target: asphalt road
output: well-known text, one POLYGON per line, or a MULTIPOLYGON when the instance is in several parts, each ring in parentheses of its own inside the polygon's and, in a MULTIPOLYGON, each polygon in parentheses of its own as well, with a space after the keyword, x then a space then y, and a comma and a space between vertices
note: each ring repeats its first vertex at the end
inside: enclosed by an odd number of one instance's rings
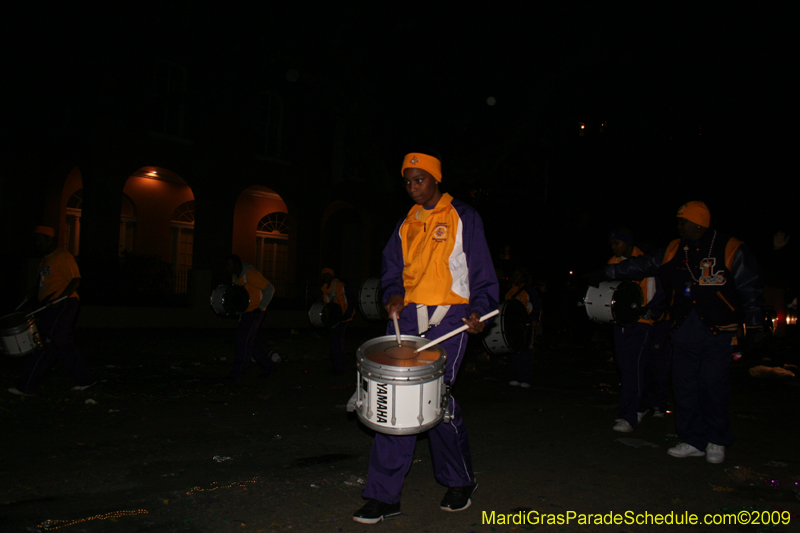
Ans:
MULTIPOLYGON (((264 341, 285 357, 277 374, 261 380, 254 364, 243 387, 224 382, 233 355, 232 331, 224 330, 95 330, 78 332, 79 347, 102 381, 84 392, 71 392, 72 381, 57 367, 46 378, 38 398, 23 398, 4 393, 0 400, 0 531, 129 532, 413 531, 428 532, 553 531, 645 532, 652 531, 724 531, 761 532, 800 531, 800 429, 795 411, 800 395, 797 378, 752 378, 751 367, 798 365, 797 339, 776 341, 761 357, 746 357, 732 367, 732 421, 737 440, 722 465, 711 465, 702 458, 674 459, 665 450, 677 442, 672 414, 660 420, 648 416, 634 433, 613 433, 619 379, 602 329, 596 331, 593 341, 579 346, 573 337, 553 338, 536 353, 534 384, 529 390, 508 386, 510 370, 506 357, 486 357, 478 343, 472 343, 454 391, 467 422, 479 487, 468 510, 447 514, 438 508, 445 489, 434 482, 426 438, 419 439, 412 468, 405 482, 401 516, 370 527, 355 523, 350 516, 360 507, 372 436, 344 407, 355 386, 355 375, 335 376, 328 374, 327 338, 315 330, 262 330, 264 341), (700 519, 722 513, 736 513, 751 520, 779 520, 779 525, 652 525, 658 517, 680 522, 693 513, 700 519), (585 524, 586 520, 614 521, 618 524, 585 524), (650 524, 635 524, 649 516, 650 524)), ((348 332, 349 356, 363 342, 382 333, 377 325, 348 332)), ((6 388, 12 385, 23 361, 6 358, 0 367, 6 388)))

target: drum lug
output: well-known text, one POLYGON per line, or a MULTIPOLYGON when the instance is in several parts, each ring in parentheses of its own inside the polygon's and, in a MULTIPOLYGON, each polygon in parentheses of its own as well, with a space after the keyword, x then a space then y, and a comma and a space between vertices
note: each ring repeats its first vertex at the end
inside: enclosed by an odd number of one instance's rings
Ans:
POLYGON ((450 388, 451 388, 450 383, 444 383, 444 391, 442 394, 442 400, 441 407, 444 411, 444 415, 443 420, 446 423, 451 423, 452 415, 450 411, 450 395, 451 397, 450 388))
POLYGON ((347 412, 353 412, 360 406, 360 402, 358 398, 359 392, 357 389, 353 394, 351 398, 348 400, 346 408, 347 412))

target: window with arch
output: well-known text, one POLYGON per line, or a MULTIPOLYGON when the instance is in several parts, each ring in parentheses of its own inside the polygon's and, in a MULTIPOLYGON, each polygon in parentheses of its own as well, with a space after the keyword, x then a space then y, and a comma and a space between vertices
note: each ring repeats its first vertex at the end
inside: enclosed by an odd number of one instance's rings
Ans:
POLYGON ((72 194, 67 201, 66 208, 66 227, 64 237, 65 238, 64 247, 74 256, 78 256, 80 247, 80 222, 82 210, 82 188, 72 194))
POLYGON ((122 203, 121 207, 120 224, 119 251, 120 255, 126 252, 132 252, 134 248, 134 238, 137 219, 136 210, 134 203, 128 196, 123 193, 122 203))
POLYGON ((289 227, 286 212, 274 212, 266 215, 258 222, 256 234, 256 253, 257 263, 256 267, 275 287, 278 294, 283 296, 291 294, 289 284, 289 247, 288 243, 289 233, 289 227))
POLYGON ((172 264, 175 277, 174 292, 181 295, 187 291, 187 284, 188 272, 192 265, 193 243, 193 234, 195 218, 195 201, 191 200, 180 205, 174 210, 171 221, 172 235, 172 264))

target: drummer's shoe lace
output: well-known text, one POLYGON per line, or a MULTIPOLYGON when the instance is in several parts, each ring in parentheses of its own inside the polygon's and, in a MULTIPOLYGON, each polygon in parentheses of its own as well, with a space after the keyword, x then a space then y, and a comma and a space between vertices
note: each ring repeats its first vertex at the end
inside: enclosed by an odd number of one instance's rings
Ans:
POLYGON ((467 486, 449 488, 444 498, 441 503, 441 509, 450 512, 460 511, 468 508, 471 504, 471 497, 478 485, 476 482, 475 484, 467 486))
POLYGON ((354 521, 366 524, 372 524, 377 523, 386 518, 389 518, 400 514, 400 503, 389 504, 373 499, 369 499, 367 503, 353 515, 354 521))

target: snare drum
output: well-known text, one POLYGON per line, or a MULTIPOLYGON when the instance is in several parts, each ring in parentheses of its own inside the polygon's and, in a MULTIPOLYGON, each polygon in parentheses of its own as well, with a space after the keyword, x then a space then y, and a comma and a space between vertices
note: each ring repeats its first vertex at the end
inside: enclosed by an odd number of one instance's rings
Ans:
POLYGON ((9 356, 22 356, 30 354, 42 346, 34 318, 35 317, 28 317, 22 313, 13 313, 0 318, 0 335, 2 338, 2 344, 0 344, 3 353, 9 356))
POLYGON ((591 320, 603 323, 617 324, 623 327, 628 327, 636 323, 640 317, 640 310, 643 305, 643 294, 639 284, 632 281, 603 281, 596 287, 590 286, 583 300, 588 316, 591 320))
POLYGON ((382 295, 380 278, 368 278, 362 284, 359 290, 358 297, 359 308, 362 314, 366 319, 373 320, 388 320, 388 315, 385 308, 382 303, 382 295))
POLYGON ((334 301, 326 304, 322 302, 316 302, 310 309, 308 314, 311 324, 319 328, 332 328, 339 324, 344 316, 340 305, 334 301))
POLYGON ((495 318, 491 325, 486 328, 487 332, 483 339, 484 348, 491 354, 496 355, 520 353, 529 345, 531 332, 528 313, 525 305, 516 299, 503 301, 498 308, 500 312, 495 318))
MULTIPOLYGON (((411 359, 394 360, 386 354, 386 350, 397 347, 396 335, 375 338, 363 344, 357 351, 357 389, 355 399, 355 412, 363 424, 380 433, 396 435, 410 435, 427 431, 441 422, 449 405, 449 392, 443 381, 446 359, 446 352, 438 345, 426 350, 411 359)), ((431 341, 421 337, 402 335, 401 340, 403 347, 419 348, 431 341)))
POLYGON ((244 286, 229 284, 224 284, 218 286, 212 293, 210 303, 214 312, 221 316, 229 316, 245 313, 250 304, 250 298, 244 286))

